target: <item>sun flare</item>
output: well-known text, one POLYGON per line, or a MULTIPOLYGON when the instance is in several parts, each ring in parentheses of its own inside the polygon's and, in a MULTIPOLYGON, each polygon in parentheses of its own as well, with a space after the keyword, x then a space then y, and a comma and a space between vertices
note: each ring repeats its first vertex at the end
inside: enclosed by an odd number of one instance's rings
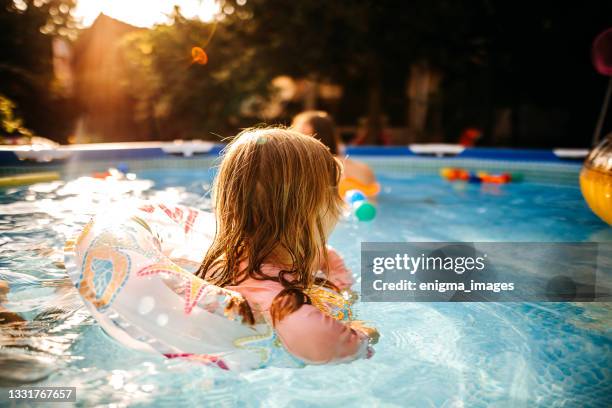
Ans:
POLYGON ((111 17, 139 27, 150 27, 156 24, 168 21, 168 17, 172 12, 175 5, 179 6, 183 15, 189 18, 198 18, 203 21, 208 21, 212 20, 219 9, 218 4, 215 0, 177 0, 173 1, 161 0, 78 0, 74 14, 84 27, 90 26, 97 16, 102 13, 111 17))

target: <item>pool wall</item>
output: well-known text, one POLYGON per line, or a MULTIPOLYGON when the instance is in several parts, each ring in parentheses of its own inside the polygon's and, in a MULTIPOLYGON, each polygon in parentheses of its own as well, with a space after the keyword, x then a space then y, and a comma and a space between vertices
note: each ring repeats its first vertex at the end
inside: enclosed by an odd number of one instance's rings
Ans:
MULTIPOLYGON (((371 146, 347 147, 346 154, 350 157, 354 157, 369 164, 377 171, 389 176, 412 174, 429 174, 438 173, 442 167, 459 167, 474 171, 505 172, 520 172, 526 181, 541 182, 558 182, 576 183, 579 171, 587 151, 583 149, 559 149, 551 150, 496 148, 465 148, 458 145, 430 144, 426 145, 394 146, 390 147, 371 146)), ((209 169, 217 163, 219 155, 225 145, 199 141, 201 142, 142 142, 61 146, 55 149, 37 149, 19 146, 0 146, 0 176, 5 176, 44 171, 58 171, 65 177, 74 177, 103 170, 123 164, 127 165, 131 171, 160 168, 178 168, 209 169)))

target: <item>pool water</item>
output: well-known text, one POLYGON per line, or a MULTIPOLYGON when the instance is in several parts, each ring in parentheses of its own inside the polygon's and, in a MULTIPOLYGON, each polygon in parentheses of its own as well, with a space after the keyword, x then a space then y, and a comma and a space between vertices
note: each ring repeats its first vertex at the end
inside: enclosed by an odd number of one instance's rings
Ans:
MULTIPOLYGON (((123 405, 258 406, 471 406, 610 406, 612 402, 612 350, 611 309, 610 303, 358 303, 355 310, 358 318, 374 323, 382 334, 374 358, 336 366, 310 366, 303 369, 268 368, 240 374, 185 362, 137 353, 124 348, 105 335, 89 315, 66 276, 62 264, 64 239, 87 221, 90 215, 103 210, 111 203, 146 198, 164 200, 206 209, 211 205, 207 195, 211 179, 209 170, 139 170, 136 180, 104 181, 80 178, 0 191, 0 278, 12 285, 5 308, 21 313, 29 322, 3 327, 0 333, 0 380, 3 386, 26 383, 76 387, 80 405, 111 404, 123 405)), ((359 223, 349 218, 340 223, 330 240, 358 278, 360 241, 522 241, 526 242, 581 241, 612 242, 612 230, 592 214, 584 203, 577 184, 539 184, 527 182, 495 186, 449 183, 434 175, 382 174, 377 218, 372 223, 359 223)))

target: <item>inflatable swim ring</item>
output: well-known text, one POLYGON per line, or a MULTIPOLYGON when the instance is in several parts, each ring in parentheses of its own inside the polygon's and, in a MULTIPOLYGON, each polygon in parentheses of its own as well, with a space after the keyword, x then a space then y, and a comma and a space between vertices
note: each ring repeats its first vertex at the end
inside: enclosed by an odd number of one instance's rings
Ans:
POLYGON ((377 195, 380 191, 380 185, 377 183, 366 184, 356 179, 352 178, 343 178, 340 182, 338 187, 339 193, 341 197, 345 197, 346 193, 351 190, 357 190, 363 193, 367 197, 373 197, 377 195))
MULTIPOLYGON (((76 238, 67 240, 65 248, 65 259, 67 271, 89 310, 106 333, 128 347, 145 352, 160 353, 170 358, 187 358, 231 370, 247 370, 271 365, 297 367, 305 364, 291 355, 282 347, 270 325, 264 322, 253 325, 243 324, 239 311, 247 302, 239 293, 212 285, 192 274, 199 266, 199 259, 213 240, 215 221, 212 214, 187 207, 148 203, 132 211, 121 208, 95 217, 82 229, 76 238)), ((350 304, 339 294, 328 289, 316 288, 308 293, 316 306, 336 319, 350 319, 350 304)))
POLYGON ((612 134, 610 134, 595 148, 589 154, 586 159, 580 174, 580 182, 581 190, 586 202, 595 214, 608 224, 612 225, 612 134))

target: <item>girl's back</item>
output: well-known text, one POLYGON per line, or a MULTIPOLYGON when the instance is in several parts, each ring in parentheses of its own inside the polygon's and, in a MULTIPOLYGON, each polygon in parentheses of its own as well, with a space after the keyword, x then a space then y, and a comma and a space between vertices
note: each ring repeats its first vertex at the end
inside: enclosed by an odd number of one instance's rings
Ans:
POLYGON ((372 355, 369 336, 376 337, 376 331, 351 321, 341 321, 351 317, 348 307, 337 286, 350 285, 350 277, 337 254, 327 250, 326 240, 340 216, 342 203, 338 193, 341 166, 324 145, 315 139, 290 130, 272 128, 243 131, 227 148, 213 188, 213 197, 217 222, 217 234, 197 273, 212 283, 238 291, 247 299, 250 309, 242 312, 247 323, 265 322, 271 326, 283 347, 299 360, 309 363, 321 363, 343 361, 372 355))

